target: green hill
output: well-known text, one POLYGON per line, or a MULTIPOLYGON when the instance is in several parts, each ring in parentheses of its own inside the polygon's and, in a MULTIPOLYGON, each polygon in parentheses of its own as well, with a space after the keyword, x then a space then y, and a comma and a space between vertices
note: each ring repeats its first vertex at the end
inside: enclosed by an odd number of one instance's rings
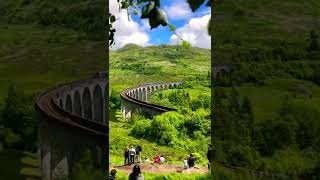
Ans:
MULTIPOLYGON (((233 62, 241 58, 241 54, 248 54, 252 51, 252 54, 271 54, 261 59, 262 61, 275 59, 278 54, 272 55, 272 51, 279 48, 285 48, 287 59, 303 59, 303 51, 307 46, 307 41, 311 30, 316 30, 319 34, 320 24, 320 11, 319 13, 320 2, 316 0, 309 0, 305 1, 299 0, 280 1, 274 0, 245 0, 247 1, 232 0, 228 1, 220 0, 215 3, 214 37, 216 41, 215 62, 233 62)), ((245 60, 247 57, 243 57, 245 60)))
POLYGON ((117 90, 123 90, 126 88, 140 84, 154 82, 168 82, 181 81, 194 78, 198 76, 206 77, 210 71, 211 59, 211 54, 210 50, 197 48, 186 49, 181 46, 167 46, 167 45, 143 47, 139 47, 135 45, 128 45, 116 51, 110 51, 110 60, 109 64, 110 68, 110 87, 117 90))

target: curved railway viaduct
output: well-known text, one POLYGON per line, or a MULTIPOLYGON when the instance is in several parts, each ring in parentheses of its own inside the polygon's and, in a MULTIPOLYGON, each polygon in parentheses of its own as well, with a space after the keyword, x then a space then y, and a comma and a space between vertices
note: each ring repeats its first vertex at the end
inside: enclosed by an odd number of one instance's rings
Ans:
POLYGON ((145 116, 150 117, 169 111, 175 111, 175 109, 148 103, 151 94, 158 91, 169 89, 179 86, 183 83, 181 82, 168 83, 162 82, 158 82, 156 83, 152 83, 140 85, 139 86, 127 89, 121 93, 121 106, 122 116, 126 119, 132 118, 132 114, 137 112, 144 115, 145 116))
POLYGON ((45 92, 39 96, 36 101, 36 109, 38 113, 39 125, 39 148, 41 176, 43 180, 70 179, 74 162, 82 158, 83 150, 90 153, 94 166, 101 169, 101 171, 105 171, 107 167, 107 162, 108 144, 107 146, 108 131, 106 123, 106 90, 107 80, 104 78, 96 78, 90 80, 78 81, 63 85, 45 92))
MULTIPOLYGON (((182 82, 164 83, 166 82, 158 82, 156 83, 152 83, 140 85, 139 86, 127 89, 120 94, 121 98, 121 106, 122 116, 126 119, 131 118, 133 113, 137 112, 145 116, 150 117, 169 111, 175 111, 175 109, 148 103, 151 94, 158 91, 169 89, 176 87, 182 84, 182 82)), ((213 71, 213 77, 215 78, 221 76, 226 76, 232 74, 233 67, 229 65, 220 65, 222 64, 214 66, 213 71)))

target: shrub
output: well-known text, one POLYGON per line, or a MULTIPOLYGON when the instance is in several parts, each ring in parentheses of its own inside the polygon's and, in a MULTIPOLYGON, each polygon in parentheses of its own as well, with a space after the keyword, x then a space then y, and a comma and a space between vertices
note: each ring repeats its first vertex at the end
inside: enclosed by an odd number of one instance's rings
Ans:
POLYGON ((112 109, 120 109, 121 103, 120 97, 120 93, 116 91, 113 89, 112 89, 109 99, 109 108, 112 109))
POLYGON ((7 129, 4 141, 6 146, 6 147, 11 148, 15 148, 20 149, 22 145, 22 140, 19 134, 14 133, 12 130, 8 129, 7 129))
POLYGON ((271 155, 277 150, 282 148, 287 147, 295 143, 295 129, 293 124, 289 122, 283 121, 278 119, 276 120, 264 121, 257 126, 255 130, 255 137, 254 141, 257 148, 262 155, 271 155))
POLYGON ((105 175, 98 169, 93 165, 93 161, 90 155, 90 153, 88 150, 84 152, 81 159, 76 162, 72 168, 73 168, 72 175, 72 179, 83 180, 91 180, 104 179, 104 177, 105 175))
POLYGON ((146 138, 150 137, 150 132, 149 132, 151 128, 151 120, 147 120, 143 119, 144 120, 139 120, 135 122, 133 127, 131 131, 132 134, 137 137, 141 137, 146 138))
POLYGON ((256 151, 248 146, 242 145, 231 145, 233 146, 229 146, 229 149, 225 149, 226 153, 226 161, 232 165, 236 166, 253 167, 258 167, 257 164, 259 161, 260 156, 259 155, 256 151))

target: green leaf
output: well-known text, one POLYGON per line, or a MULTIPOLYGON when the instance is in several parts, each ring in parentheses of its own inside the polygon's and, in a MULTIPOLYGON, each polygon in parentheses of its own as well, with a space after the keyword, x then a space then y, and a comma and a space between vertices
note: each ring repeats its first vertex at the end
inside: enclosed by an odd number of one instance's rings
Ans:
POLYGON ((182 42, 182 46, 186 48, 191 48, 191 44, 188 42, 184 40, 182 42))
POLYGON ((149 15, 149 23, 151 27, 151 29, 158 27, 160 24, 164 26, 166 26, 168 24, 168 20, 164 11, 157 7, 155 7, 149 15))
POLYGON ((206 1, 204 0, 187 0, 188 3, 192 11, 195 12, 201 5, 202 4, 206 1))
POLYGON ((174 32, 176 30, 175 26, 171 24, 170 27, 170 31, 174 32))

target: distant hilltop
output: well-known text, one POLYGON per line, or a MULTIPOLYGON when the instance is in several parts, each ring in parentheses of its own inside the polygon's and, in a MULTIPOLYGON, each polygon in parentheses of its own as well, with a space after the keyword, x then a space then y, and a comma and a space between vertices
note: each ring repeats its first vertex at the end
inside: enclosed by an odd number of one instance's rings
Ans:
POLYGON ((130 43, 128 44, 127 44, 121 48, 117 49, 121 51, 123 50, 127 50, 134 49, 143 48, 143 47, 136 44, 130 43))

